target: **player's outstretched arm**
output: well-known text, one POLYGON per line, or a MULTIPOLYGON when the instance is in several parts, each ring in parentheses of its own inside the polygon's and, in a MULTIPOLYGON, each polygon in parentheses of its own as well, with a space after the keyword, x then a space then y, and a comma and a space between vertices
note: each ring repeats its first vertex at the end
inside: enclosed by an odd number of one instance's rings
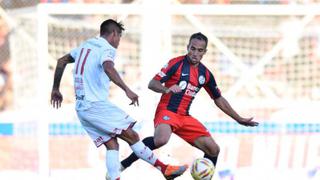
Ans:
POLYGON ((66 66, 69 63, 73 63, 74 61, 74 60, 70 54, 66 54, 66 55, 58 59, 57 62, 56 68, 54 74, 54 80, 51 95, 51 105, 55 108, 57 108, 61 107, 61 102, 63 101, 63 97, 59 90, 61 79, 66 66))
POLYGON ((240 124, 246 126, 256 126, 260 123, 253 121, 253 117, 248 118, 244 118, 239 115, 231 106, 226 99, 222 96, 221 96, 218 98, 214 99, 215 104, 225 113, 228 115, 240 124))
POLYGON ((124 82, 121 78, 117 71, 114 67, 114 63, 111 61, 106 61, 103 63, 103 67, 105 72, 108 76, 112 82, 113 82, 122 89, 124 90, 128 98, 132 101, 130 104, 131 105, 139 105, 138 96, 138 95, 131 90, 124 82))

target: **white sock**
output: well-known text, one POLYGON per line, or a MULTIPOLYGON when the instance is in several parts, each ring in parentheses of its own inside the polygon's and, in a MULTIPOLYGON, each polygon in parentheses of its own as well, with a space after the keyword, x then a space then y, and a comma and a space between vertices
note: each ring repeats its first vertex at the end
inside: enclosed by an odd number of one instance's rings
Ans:
POLYGON ((138 157, 151 164, 152 165, 154 165, 157 159, 151 150, 140 141, 138 141, 138 142, 130 146, 133 151, 138 157))
POLYGON ((106 155, 106 164, 108 173, 111 180, 115 180, 120 177, 120 166, 119 155, 119 151, 115 150, 107 150, 106 155))

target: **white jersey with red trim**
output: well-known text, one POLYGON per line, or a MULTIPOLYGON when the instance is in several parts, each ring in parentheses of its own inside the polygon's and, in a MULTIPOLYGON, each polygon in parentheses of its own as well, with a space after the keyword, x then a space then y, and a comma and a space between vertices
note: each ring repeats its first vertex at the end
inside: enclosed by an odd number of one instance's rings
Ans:
POLYGON ((101 37, 96 37, 87 40, 78 47, 72 50, 70 54, 75 60, 73 73, 74 81, 74 86, 76 98, 76 110, 82 110, 90 108, 92 102, 102 101, 106 101, 108 99, 109 93, 110 80, 104 71, 103 66, 104 61, 110 61, 114 62, 116 53, 116 49, 110 45, 108 41, 101 37))

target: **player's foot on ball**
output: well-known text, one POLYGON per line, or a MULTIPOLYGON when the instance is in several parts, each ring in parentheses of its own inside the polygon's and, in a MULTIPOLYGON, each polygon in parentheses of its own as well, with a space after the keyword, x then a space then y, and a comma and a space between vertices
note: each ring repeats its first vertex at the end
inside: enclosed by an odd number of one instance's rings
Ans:
POLYGON ((165 174, 163 174, 166 179, 167 180, 172 180, 181 175, 187 170, 188 166, 189 165, 177 166, 168 165, 164 173, 165 174))

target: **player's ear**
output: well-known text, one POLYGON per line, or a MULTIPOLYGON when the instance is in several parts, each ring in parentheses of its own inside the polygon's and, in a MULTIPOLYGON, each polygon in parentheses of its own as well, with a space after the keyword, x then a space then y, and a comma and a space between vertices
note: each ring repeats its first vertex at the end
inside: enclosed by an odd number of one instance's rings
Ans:
POLYGON ((117 34, 116 30, 113 30, 112 33, 113 36, 116 36, 116 32, 117 34))

